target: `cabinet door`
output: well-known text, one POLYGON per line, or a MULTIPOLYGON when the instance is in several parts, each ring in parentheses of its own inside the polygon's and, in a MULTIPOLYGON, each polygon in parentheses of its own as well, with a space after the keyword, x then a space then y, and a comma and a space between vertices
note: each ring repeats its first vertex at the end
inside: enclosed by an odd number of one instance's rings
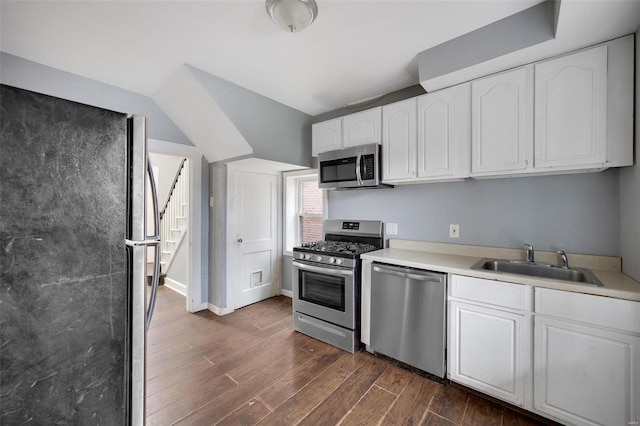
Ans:
POLYGON ((448 367, 450 380, 463 384, 487 394, 520 406, 524 405, 526 384, 530 382, 531 359, 529 355, 531 346, 531 316, 486 308, 457 301, 449 301, 449 334, 448 367))
POLYGON ((392 182, 398 180, 409 180, 415 176, 416 158, 416 141, 417 137, 416 118, 416 97, 407 100, 384 106, 382 110, 383 119, 382 157, 383 165, 382 182, 392 182))
POLYGON ((472 82, 472 174, 504 174, 510 172, 521 172, 527 169, 532 158, 533 144, 533 67, 527 66, 472 82))
POLYGON ((342 136, 344 148, 372 143, 381 144, 381 107, 376 108, 348 115, 342 118, 342 136))
POLYGON ((315 156, 319 153, 333 150, 342 149, 342 118, 335 119, 313 124, 312 127, 312 155, 315 156))
POLYGON ((417 135, 417 178, 467 177, 469 173, 468 155, 469 147, 469 132, 470 106, 469 83, 417 97, 417 113, 418 124, 417 135))
POLYGON ((577 165, 602 165, 606 162, 607 74, 607 45, 598 47, 537 64, 535 68, 535 168, 547 168, 577 165))
POLYGON ((639 374, 640 362, 640 337, 597 328, 597 327, 544 317, 536 316, 535 321, 534 407, 542 412, 572 424, 594 424, 621 425, 638 424, 640 404, 639 374))

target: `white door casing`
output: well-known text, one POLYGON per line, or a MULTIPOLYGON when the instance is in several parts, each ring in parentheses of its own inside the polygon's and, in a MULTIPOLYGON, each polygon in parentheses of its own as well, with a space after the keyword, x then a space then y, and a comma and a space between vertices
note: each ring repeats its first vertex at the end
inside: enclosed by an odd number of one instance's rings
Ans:
POLYGON ((201 152, 193 146, 149 139, 149 151, 159 154, 186 157, 191 165, 189 169, 189 193, 188 197, 190 201, 187 207, 189 220, 187 232, 183 244, 188 244, 189 250, 189 266, 186 299, 186 309, 190 312, 195 312, 207 309, 207 293, 209 282, 203 280, 203 269, 207 266, 202 263, 202 208, 202 165, 201 161, 203 157, 201 152))
POLYGON ((230 298, 228 306, 236 309, 276 295, 280 286, 278 264, 278 199, 280 178, 278 173, 256 172, 243 169, 233 165, 228 165, 228 252, 228 290, 230 298))

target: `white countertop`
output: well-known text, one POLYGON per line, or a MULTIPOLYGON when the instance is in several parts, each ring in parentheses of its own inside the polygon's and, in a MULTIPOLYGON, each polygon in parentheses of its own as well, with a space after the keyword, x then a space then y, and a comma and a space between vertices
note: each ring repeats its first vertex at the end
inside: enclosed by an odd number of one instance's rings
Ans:
POLYGON ((483 257, 449 254, 418 250, 412 250, 400 248, 387 248, 380 250, 366 253, 361 255, 362 259, 422 269, 500 281, 504 281, 526 285, 609 297, 640 302, 640 283, 620 271, 601 270, 589 268, 604 285, 602 287, 534 277, 489 271, 470 269, 478 261, 483 257))

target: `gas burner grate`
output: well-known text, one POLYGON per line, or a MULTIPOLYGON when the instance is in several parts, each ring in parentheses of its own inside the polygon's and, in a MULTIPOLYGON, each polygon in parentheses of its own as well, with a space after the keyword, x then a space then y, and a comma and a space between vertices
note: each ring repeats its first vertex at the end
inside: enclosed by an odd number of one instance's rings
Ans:
POLYGON ((337 241, 323 241, 325 240, 302 244, 302 248, 312 251, 323 253, 336 253, 352 255, 356 255, 375 250, 376 250, 380 247, 371 244, 337 241))

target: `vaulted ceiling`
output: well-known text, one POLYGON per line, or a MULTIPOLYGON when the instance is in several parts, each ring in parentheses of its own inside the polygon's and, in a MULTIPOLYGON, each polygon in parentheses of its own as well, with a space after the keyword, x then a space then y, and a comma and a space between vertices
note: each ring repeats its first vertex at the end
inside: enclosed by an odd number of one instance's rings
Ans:
MULTIPOLYGON (((77 2, 47 1, 9 1, 1 0, 0 50, 10 54, 152 97, 166 88, 174 74, 186 64, 226 80, 310 115, 318 115, 357 101, 404 88, 419 83, 417 55, 421 52, 539 4, 540 0, 402 1, 368 1, 318 0, 319 13, 317 21, 302 33, 283 32, 266 14, 263 0, 206 1, 85 1, 77 2)), ((479 65, 475 72, 490 72, 530 62, 634 32, 640 24, 640 1, 595 0, 591 1, 563 0, 560 5, 556 38, 479 65)), ((456 77, 463 80, 473 75, 473 71, 456 77)))

